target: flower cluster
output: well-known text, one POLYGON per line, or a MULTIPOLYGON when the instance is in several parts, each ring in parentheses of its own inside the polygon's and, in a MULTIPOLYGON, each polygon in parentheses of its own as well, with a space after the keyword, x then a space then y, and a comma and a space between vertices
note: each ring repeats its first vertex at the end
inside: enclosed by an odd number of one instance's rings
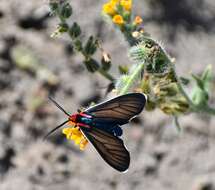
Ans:
POLYGON ((85 137, 81 132, 79 128, 77 127, 67 127, 69 128, 64 128, 62 131, 62 133, 66 135, 66 138, 69 140, 73 140, 77 146, 78 144, 80 148, 80 150, 84 150, 87 144, 88 144, 88 140, 85 137))
POLYGON ((131 19, 132 0, 110 0, 110 1, 104 4, 103 7, 103 13, 109 16, 115 24, 119 26, 121 30, 129 30, 129 29, 133 31, 137 28, 136 27, 142 23, 142 18, 139 16, 137 16, 133 19, 131 19))
POLYGON ((190 107, 189 103, 181 90, 180 82, 175 73, 173 61, 161 46, 155 41, 150 38, 143 35, 140 39, 139 44, 131 48, 130 53, 130 57, 138 63, 135 65, 131 73, 130 71, 127 76, 127 80, 125 84, 126 90, 123 89, 124 88, 118 88, 120 94, 123 90, 123 94, 128 88, 128 84, 127 81, 135 81, 141 74, 144 70, 144 77, 139 84, 139 88, 148 95, 147 106, 146 105, 147 110, 152 110, 157 107, 161 109, 164 113, 176 116, 190 112, 190 107))

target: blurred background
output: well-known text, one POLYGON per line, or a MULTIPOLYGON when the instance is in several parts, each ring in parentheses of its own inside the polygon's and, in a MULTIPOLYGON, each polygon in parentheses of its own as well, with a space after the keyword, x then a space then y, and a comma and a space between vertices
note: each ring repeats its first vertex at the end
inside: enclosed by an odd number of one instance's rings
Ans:
MULTIPOLYGON (((151 112, 144 112, 130 124, 123 127, 124 131, 123 139, 131 155, 130 169, 124 174, 119 173, 107 165, 100 157, 91 145, 85 151, 81 151, 71 142, 66 141, 60 130, 55 133, 46 142, 41 139, 51 129, 66 119, 65 115, 58 110, 47 98, 50 94, 69 112, 73 113, 81 106, 85 107, 93 101, 99 102, 104 100, 106 88, 109 82, 97 74, 88 73, 81 62, 81 56, 75 54, 69 40, 65 35, 54 39, 49 36, 56 28, 58 22, 57 18, 50 16, 47 0, 33 0, 29 1, 13 0, 0 0, 0 144, 0 190, 7 190, 48 190, 89 189, 138 190, 142 189, 153 190, 215 190, 215 118, 204 115, 189 115, 179 119, 184 130, 179 134, 174 125, 172 119, 158 110, 151 112)), ((201 73, 208 64, 212 64, 215 73, 215 0, 182 0, 178 1, 162 0, 135 0, 134 5, 134 13, 143 16, 145 28, 155 39, 162 43, 171 56, 176 58, 176 69, 180 76, 188 76, 192 72, 197 74, 201 73)), ((103 48, 112 55, 113 72, 117 75, 114 69, 119 64, 131 64, 127 56, 128 47, 121 35, 101 19, 101 11, 104 0, 83 0, 81 1, 71 1, 74 10, 73 19, 79 22, 85 35, 95 34, 102 39, 103 48)))

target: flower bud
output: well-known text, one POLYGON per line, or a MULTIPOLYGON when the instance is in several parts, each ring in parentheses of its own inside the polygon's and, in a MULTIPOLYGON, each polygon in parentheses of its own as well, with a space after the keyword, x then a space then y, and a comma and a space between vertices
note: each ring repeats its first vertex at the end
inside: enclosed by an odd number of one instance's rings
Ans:
POLYGON ((130 51, 130 55, 132 58, 133 59, 139 62, 145 62, 145 68, 148 73, 155 74, 164 74, 169 71, 169 70, 171 67, 170 60, 166 53, 158 44, 158 43, 151 39, 143 35, 140 40, 142 41, 136 46, 132 47, 130 51))
POLYGON ((162 111, 167 114, 172 115, 177 115, 184 114, 188 112, 190 108, 189 105, 184 97, 179 94, 175 97, 174 98, 170 98, 166 97, 166 99, 162 102, 161 102, 159 106, 162 111))
POLYGON ((101 61, 102 65, 102 69, 106 71, 108 71, 110 69, 111 65, 111 58, 109 54, 105 52, 103 52, 102 55, 102 60, 101 61))
POLYGON ((119 65, 118 68, 120 74, 124 74, 122 75, 128 74, 129 70, 128 66, 123 65, 119 65))

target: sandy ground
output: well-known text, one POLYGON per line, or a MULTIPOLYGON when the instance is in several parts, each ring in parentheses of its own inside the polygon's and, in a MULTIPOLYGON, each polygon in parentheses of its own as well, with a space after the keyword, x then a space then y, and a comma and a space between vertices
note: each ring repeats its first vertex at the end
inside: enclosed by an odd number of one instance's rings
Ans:
MULTIPOLYGON (((34 111, 35 99, 42 97, 47 97, 47 92, 51 93, 67 110, 73 113, 81 106, 85 106, 92 101, 102 101, 108 81, 97 74, 93 75, 88 73, 81 64, 81 56, 74 56, 67 37, 63 36, 56 39, 50 38, 50 34, 55 30, 57 19, 47 16, 49 9, 46 1, 42 0, 23 1, 19 0, 0 0, 0 7, 0 145, 0 190, 49 190, 84 189, 143 190, 215 190, 215 118, 204 115, 189 115, 179 119, 184 130, 179 134, 173 124, 172 119, 157 110, 153 112, 142 112, 139 122, 124 126, 124 141, 131 154, 131 164, 128 172, 124 174, 118 173, 105 163, 90 145, 83 153, 71 142, 66 142, 64 137, 58 131, 47 141, 41 141, 44 134, 58 124, 65 120, 65 116, 48 101, 38 111, 34 111), (59 82, 57 86, 44 85, 44 77, 22 69, 14 63, 13 52, 21 46, 33 53, 42 67, 50 71, 59 82)), ((145 29, 164 45, 167 51, 177 60, 176 65, 178 73, 183 76, 188 76, 191 72, 200 73, 208 64, 212 64, 215 72, 214 54, 215 46, 215 2, 211 0, 202 1, 192 0, 171 1, 163 0, 135 0, 135 9, 136 13, 143 16, 145 23, 145 29)), ((103 1, 93 0, 71 1, 75 12, 73 19, 79 21, 86 36, 90 34, 97 34, 102 39, 105 50, 111 54, 114 67, 118 64, 130 64, 127 54, 127 47, 119 33, 102 21, 100 14, 103 1)))

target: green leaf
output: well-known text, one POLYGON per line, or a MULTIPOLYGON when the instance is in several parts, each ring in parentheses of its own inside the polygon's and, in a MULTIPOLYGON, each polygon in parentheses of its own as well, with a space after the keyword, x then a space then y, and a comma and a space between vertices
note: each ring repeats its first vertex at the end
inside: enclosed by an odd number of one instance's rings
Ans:
POLYGON ((197 106, 202 107, 206 105, 209 98, 208 97, 208 93, 209 92, 205 91, 204 84, 202 80, 199 76, 192 74, 193 79, 195 80, 196 84, 195 88, 193 90, 192 95, 192 99, 193 103, 197 106))
POLYGON ((93 73, 99 69, 99 65, 97 61, 91 58, 89 60, 85 60, 84 63, 88 71, 93 73))
POLYGON ((93 36, 90 36, 88 39, 88 40, 84 48, 84 52, 85 56, 89 56, 94 54, 97 49, 97 41, 96 39, 95 41, 93 36))
POLYGON ((82 42, 78 39, 76 40, 75 40, 74 44, 75 48, 77 51, 81 51, 83 49, 82 46, 82 42))
POLYGON ((212 67, 211 65, 208 65, 204 71, 201 77, 203 83, 204 89, 207 93, 209 92, 211 84, 213 78, 212 67))
POLYGON ((55 14, 56 10, 57 12, 58 7, 58 3, 56 2, 51 2, 51 0, 49 4, 52 14, 55 14))
POLYGON ((196 86, 193 91, 192 99, 195 105, 202 107, 207 106, 209 98, 209 91, 212 79, 212 68, 210 64, 204 71, 200 78, 199 76, 193 74, 192 76, 193 78, 196 82, 196 86))
POLYGON ((69 34, 72 39, 77 38, 79 35, 80 37, 81 31, 81 29, 79 25, 75 22, 74 22, 72 26, 72 27, 69 28, 69 34))
POLYGON ((65 19, 69 18, 72 14, 72 8, 70 4, 68 3, 64 3, 61 8, 60 13, 61 16, 65 19))
POLYGON ((192 74, 192 77, 195 81, 197 86, 202 90, 204 90, 204 86, 203 82, 200 77, 194 74, 192 74))

